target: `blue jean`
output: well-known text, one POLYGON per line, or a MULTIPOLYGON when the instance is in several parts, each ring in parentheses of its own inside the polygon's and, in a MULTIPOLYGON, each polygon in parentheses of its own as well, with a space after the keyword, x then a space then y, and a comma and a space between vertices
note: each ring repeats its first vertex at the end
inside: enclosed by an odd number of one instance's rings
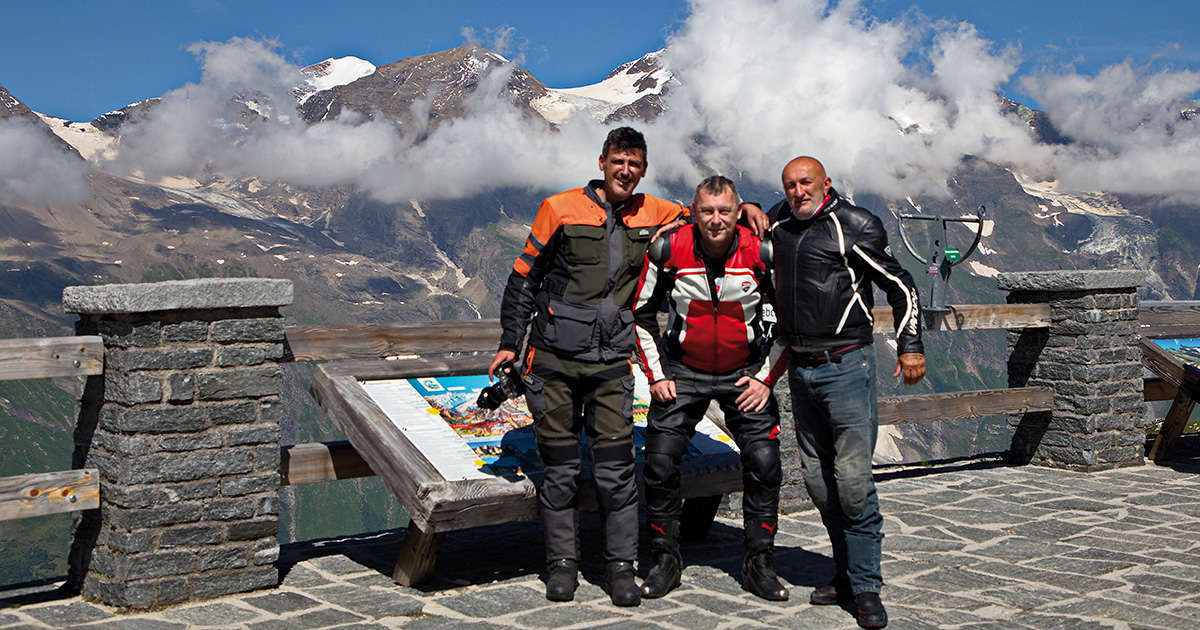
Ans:
POLYGON ((872 474, 872 457, 876 443, 878 423, 874 349, 869 345, 844 355, 841 363, 826 363, 808 367, 792 363, 789 368, 789 382, 793 400, 793 415, 801 453, 802 473, 809 493, 830 536, 836 569, 835 580, 848 579, 853 593, 878 592, 882 584, 881 564, 882 518, 872 474))

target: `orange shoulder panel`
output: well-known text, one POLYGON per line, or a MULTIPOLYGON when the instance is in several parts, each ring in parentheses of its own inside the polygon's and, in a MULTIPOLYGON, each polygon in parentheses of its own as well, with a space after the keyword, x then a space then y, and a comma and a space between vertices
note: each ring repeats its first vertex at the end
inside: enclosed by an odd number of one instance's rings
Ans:
POLYGON ((685 206, 676 202, 668 201, 646 194, 636 194, 633 203, 634 211, 624 217, 627 227, 635 228, 665 225, 685 216, 689 216, 689 209, 685 206))
POLYGON ((605 213, 588 198, 581 187, 554 195, 545 199, 540 206, 526 242, 524 250, 514 264, 514 271, 523 276, 527 275, 542 249, 558 229, 564 224, 589 225, 604 225, 605 213))

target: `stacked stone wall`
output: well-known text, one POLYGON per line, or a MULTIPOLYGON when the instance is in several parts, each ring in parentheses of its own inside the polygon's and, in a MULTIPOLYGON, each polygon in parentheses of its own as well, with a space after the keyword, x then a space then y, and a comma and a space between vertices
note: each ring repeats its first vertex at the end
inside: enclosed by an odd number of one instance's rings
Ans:
POLYGON ((283 355, 283 320, 276 305, 247 308, 204 308, 122 313, 84 313, 77 325, 77 333, 102 336, 107 350, 104 377, 92 377, 82 396, 76 439, 76 467, 97 467, 101 478, 101 510, 84 513, 76 525, 71 579, 85 597, 119 607, 146 608, 274 586, 278 583, 278 504, 282 373, 278 361, 283 355))
POLYGON ((1092 271, 1088 272, 1037 272, 1001 275, 999 288, 1010 291, 1008 303, 1046 303, 1051 307, 1051 327, 1008 332, 1009 387, 1044 386, 1055 389, 1055 410, 1011 417, 1013 455, 1025 463, 1083 471, 1094 471, 1142 464, 1146 430, 1141 359, 1137 287, 1144 283, 1143 271, 1092 271))

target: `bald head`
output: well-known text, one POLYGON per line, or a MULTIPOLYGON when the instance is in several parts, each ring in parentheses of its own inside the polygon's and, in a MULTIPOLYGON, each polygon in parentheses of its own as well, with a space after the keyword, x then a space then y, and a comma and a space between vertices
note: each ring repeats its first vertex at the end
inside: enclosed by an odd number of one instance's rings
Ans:
POLYGON ((790 161, 782 171, 782 182, 786 197, 794 215, 798 218, 804 219, 812 217, 821 206, 829 192, 832 183, 823 166, 817 159, 807 156, 801 156, 790 161))

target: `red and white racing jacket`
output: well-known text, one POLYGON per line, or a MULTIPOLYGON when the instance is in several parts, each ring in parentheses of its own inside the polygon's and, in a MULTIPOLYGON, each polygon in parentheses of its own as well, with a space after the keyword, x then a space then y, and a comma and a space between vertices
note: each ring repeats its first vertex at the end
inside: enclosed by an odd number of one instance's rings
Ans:
POLYGON ((737 226, 730 251, 724 260, 710 260, 701 251, 697 226, 688 225, 655 241, 648 250, 638 284, 634 307, 638 361, 650 382, 673 378, 664 357, 681 362, 696 371, 720 374, 751 368, 746 374, 772 386, 786 367, 786 346, 777 346, 772 339, 773 316, 771 310, 772 288, 769 265, 763 262, 760 239, 744 226, 737 226), (660 334, 657 316, 664 304, 668 307, 668 320, 665 331, 660 334))

